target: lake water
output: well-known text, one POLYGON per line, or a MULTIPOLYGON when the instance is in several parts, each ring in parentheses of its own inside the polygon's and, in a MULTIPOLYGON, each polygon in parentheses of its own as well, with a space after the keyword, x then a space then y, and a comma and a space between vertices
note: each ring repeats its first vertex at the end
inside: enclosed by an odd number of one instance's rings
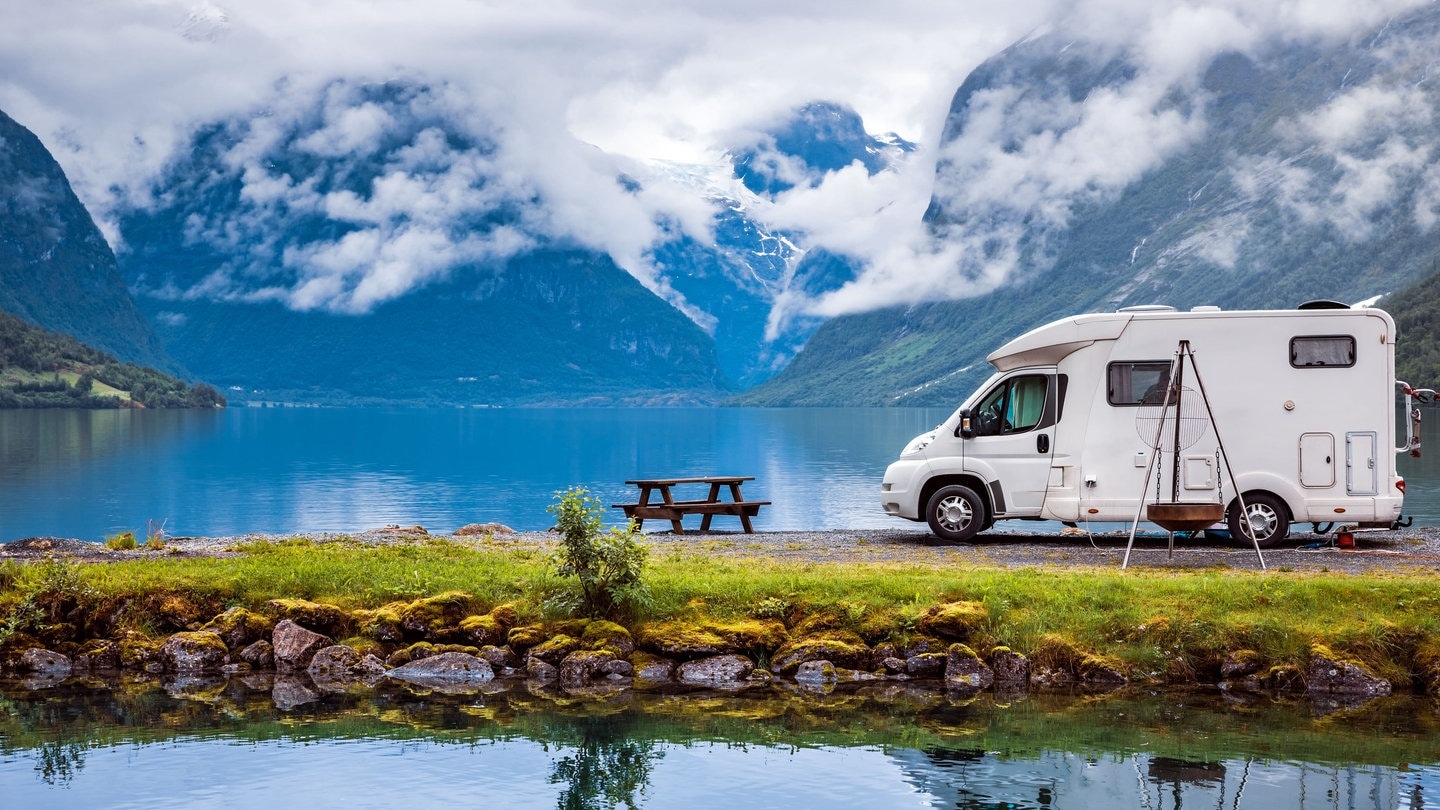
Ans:
POLYGON ((263 678, 240 681, 130 682, 31 689, 12 683, 0 690, 0 799, 5 807, 297 807, 713 808, 1144 808, 1369 809, 1440 808, 1440 723, 1429 700, 1396 696, 1347 710, 1294 698, 1225 698, 1210 692, 966 697, 896 685, 828 692, 773 688, 735 694, 709 691, 582 696, 516 686, 507 691, 451 696, 388 687, 319 696, 304 705, 276 708, 263 678))
MULTIPOLYGON (((608 504, 635 499, 636 492, 622 482, 635 478, 705 475, 754 475, 743 491, 747 499, 773 501, 754 521, 759 530, 919 527, 885 515, 877 503, 883 471, 908 440, 946 419, 948 409, 289 409, 235 408, 219 411, 0 411, 0 542, 32 536, 58 536, 97 540, 127 529, 142 537, 152 524, 172 536, 220 536, 258 532, 360 531, 395 523, 448 532, 468 523, 499 522, 524 531, 553 526, 547 510, 556 491, 580 484, 608 504)), ((1440 450, 1419 459, 1400 459, 1409 488, 1406 511, 1422 525, 1440 525, 1440 450)), ((715 529, 738 529, 735 518, 717 517, 715 529)))

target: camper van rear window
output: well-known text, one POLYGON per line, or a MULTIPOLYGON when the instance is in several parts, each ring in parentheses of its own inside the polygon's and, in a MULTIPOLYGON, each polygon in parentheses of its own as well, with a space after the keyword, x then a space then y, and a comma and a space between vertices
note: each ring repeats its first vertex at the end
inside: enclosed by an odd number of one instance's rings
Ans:
POLYGON ((1164 403, 1165 389, 1169 380, 1171 360, 1152 361, 1112 362, 1107 366, 1107 400, 1111 406, 1137 406, 1150 404, 1159 405, 1164 403))
POLYGON ((1356 362, 1356 342, 1353 336, 1332 336, 1300 336, 1292 338, 1290 342, 1290 364, 1297 368, 1336 367, 1352 367, 1356 362))

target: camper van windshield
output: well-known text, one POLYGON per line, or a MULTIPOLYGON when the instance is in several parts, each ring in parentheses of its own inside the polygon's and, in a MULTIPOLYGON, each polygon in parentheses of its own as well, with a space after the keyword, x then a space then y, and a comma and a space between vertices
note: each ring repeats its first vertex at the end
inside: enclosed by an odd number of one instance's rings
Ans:
POLYGON ((1165 389, 1169 382, 1171 360, 1156 361, 1113 362, 1109 364, 1107 371, 1107 400, 1111 406, 1162 405, 1165 400, 1165 389))

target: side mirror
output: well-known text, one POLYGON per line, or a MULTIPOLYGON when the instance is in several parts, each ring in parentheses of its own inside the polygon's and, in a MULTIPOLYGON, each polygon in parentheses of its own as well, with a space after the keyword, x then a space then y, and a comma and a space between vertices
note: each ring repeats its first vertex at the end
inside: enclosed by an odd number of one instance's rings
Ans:
POLYGON ((973 438, 975 435, 972 413, 969 409, 962 409, 959 414, 960 418, 959 423, 956 429, 956 435, 966 439, 973 438))

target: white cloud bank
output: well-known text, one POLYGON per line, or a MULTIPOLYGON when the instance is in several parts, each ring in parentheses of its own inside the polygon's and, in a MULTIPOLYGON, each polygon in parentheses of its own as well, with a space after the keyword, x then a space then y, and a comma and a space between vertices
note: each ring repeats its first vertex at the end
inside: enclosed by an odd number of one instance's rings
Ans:
MULTIPOLYGON (((992 288, 1033 261, 1035 226, 1062 227, 1075 203, 1110 195, 1206 131, 1204 109, 1161 110, 1162 96, 1221 50, 1249 50, 1269 37, 1345 36, 1425 1, 1243 0, 1019 0, 1014 3, 834 0, 706 2, 699 0, 618 0, 609 3, 436 0, 397 3, 315 0, 238 0, 222 5, 191 0, 55 0, 10 5, 0 30, 0 108, 37 133, 63 165, 80 195, 115 242, 109 214, 123 201, 143 200, 147 184, 199 123, 269 108, 277 125, 313 103, 337 77, 374 82, 397 76, 438 88, 435 103, 459 112, 500 147, 493 159, 449 151, 439 134, 416 137, 368 199, 315 190, 264 169, 265 121, 229 157, 244 168, 250 201, 281 200, 356 226, 354 233, 336 242, 286 252, 266 243, 243 245, 255 262, 277 262, 290 274, 259 292, 298 307, 361 311, 445 273, 452 264, 522 251, 533 235, 564 235, 603 250, 653 289, 683 305, 645 258, 666 227, 704 237, 713 211, 687 188, 650 184, 636 195, 614 183, 616 169, 631 158, 714 163, 735 133, 762 126, 796 105, 823 98, 852 106, 872 132, 895 131, 921 146, 895 173, 842 169, 814 188, 795 189, 757 213, 772 227, 805 234, 807 244, 856 257, 867 267, 859 280, 818 301, 786 296, 771 322, 775 327, 796 313, 827 316, 890 304, 964 296, 992 288), (1128 49, 1138 74, 1078 101, 1027 102, 998 93, 977 99, 970 129, 940 152, 939 137, 952 93, 972 67, 1018 38, 1045 29, 1128 49), (544 199, 522 227, 467 237, 454 226, 463 216, 505 199, 544 199), (920 224, 933 190, 957 216, 938 243, 920 224), (936 189, 935 162, 948 167, 936 189)), ((366 154, 395 126, 384 107, 339 101, 297 148, 319 156, 366 154)), ((1402 142, 1371 151, 1348 168, 1360 182, 1314 216, 1360 217, 1385 189, 1384 169, 1417 160, 1402 142)), ((1323 120, 1298 123, 1339 139, 1358 113, 1338 106, 1323 120)), ((1430 175, 1416 218, 1440 218, 1440 180, 1430 175)), ((198 294, 234 295, 233 278, 220 275, 198 294)), ((226 239, 217 223, 196 223, 197 238, 226 239)))

